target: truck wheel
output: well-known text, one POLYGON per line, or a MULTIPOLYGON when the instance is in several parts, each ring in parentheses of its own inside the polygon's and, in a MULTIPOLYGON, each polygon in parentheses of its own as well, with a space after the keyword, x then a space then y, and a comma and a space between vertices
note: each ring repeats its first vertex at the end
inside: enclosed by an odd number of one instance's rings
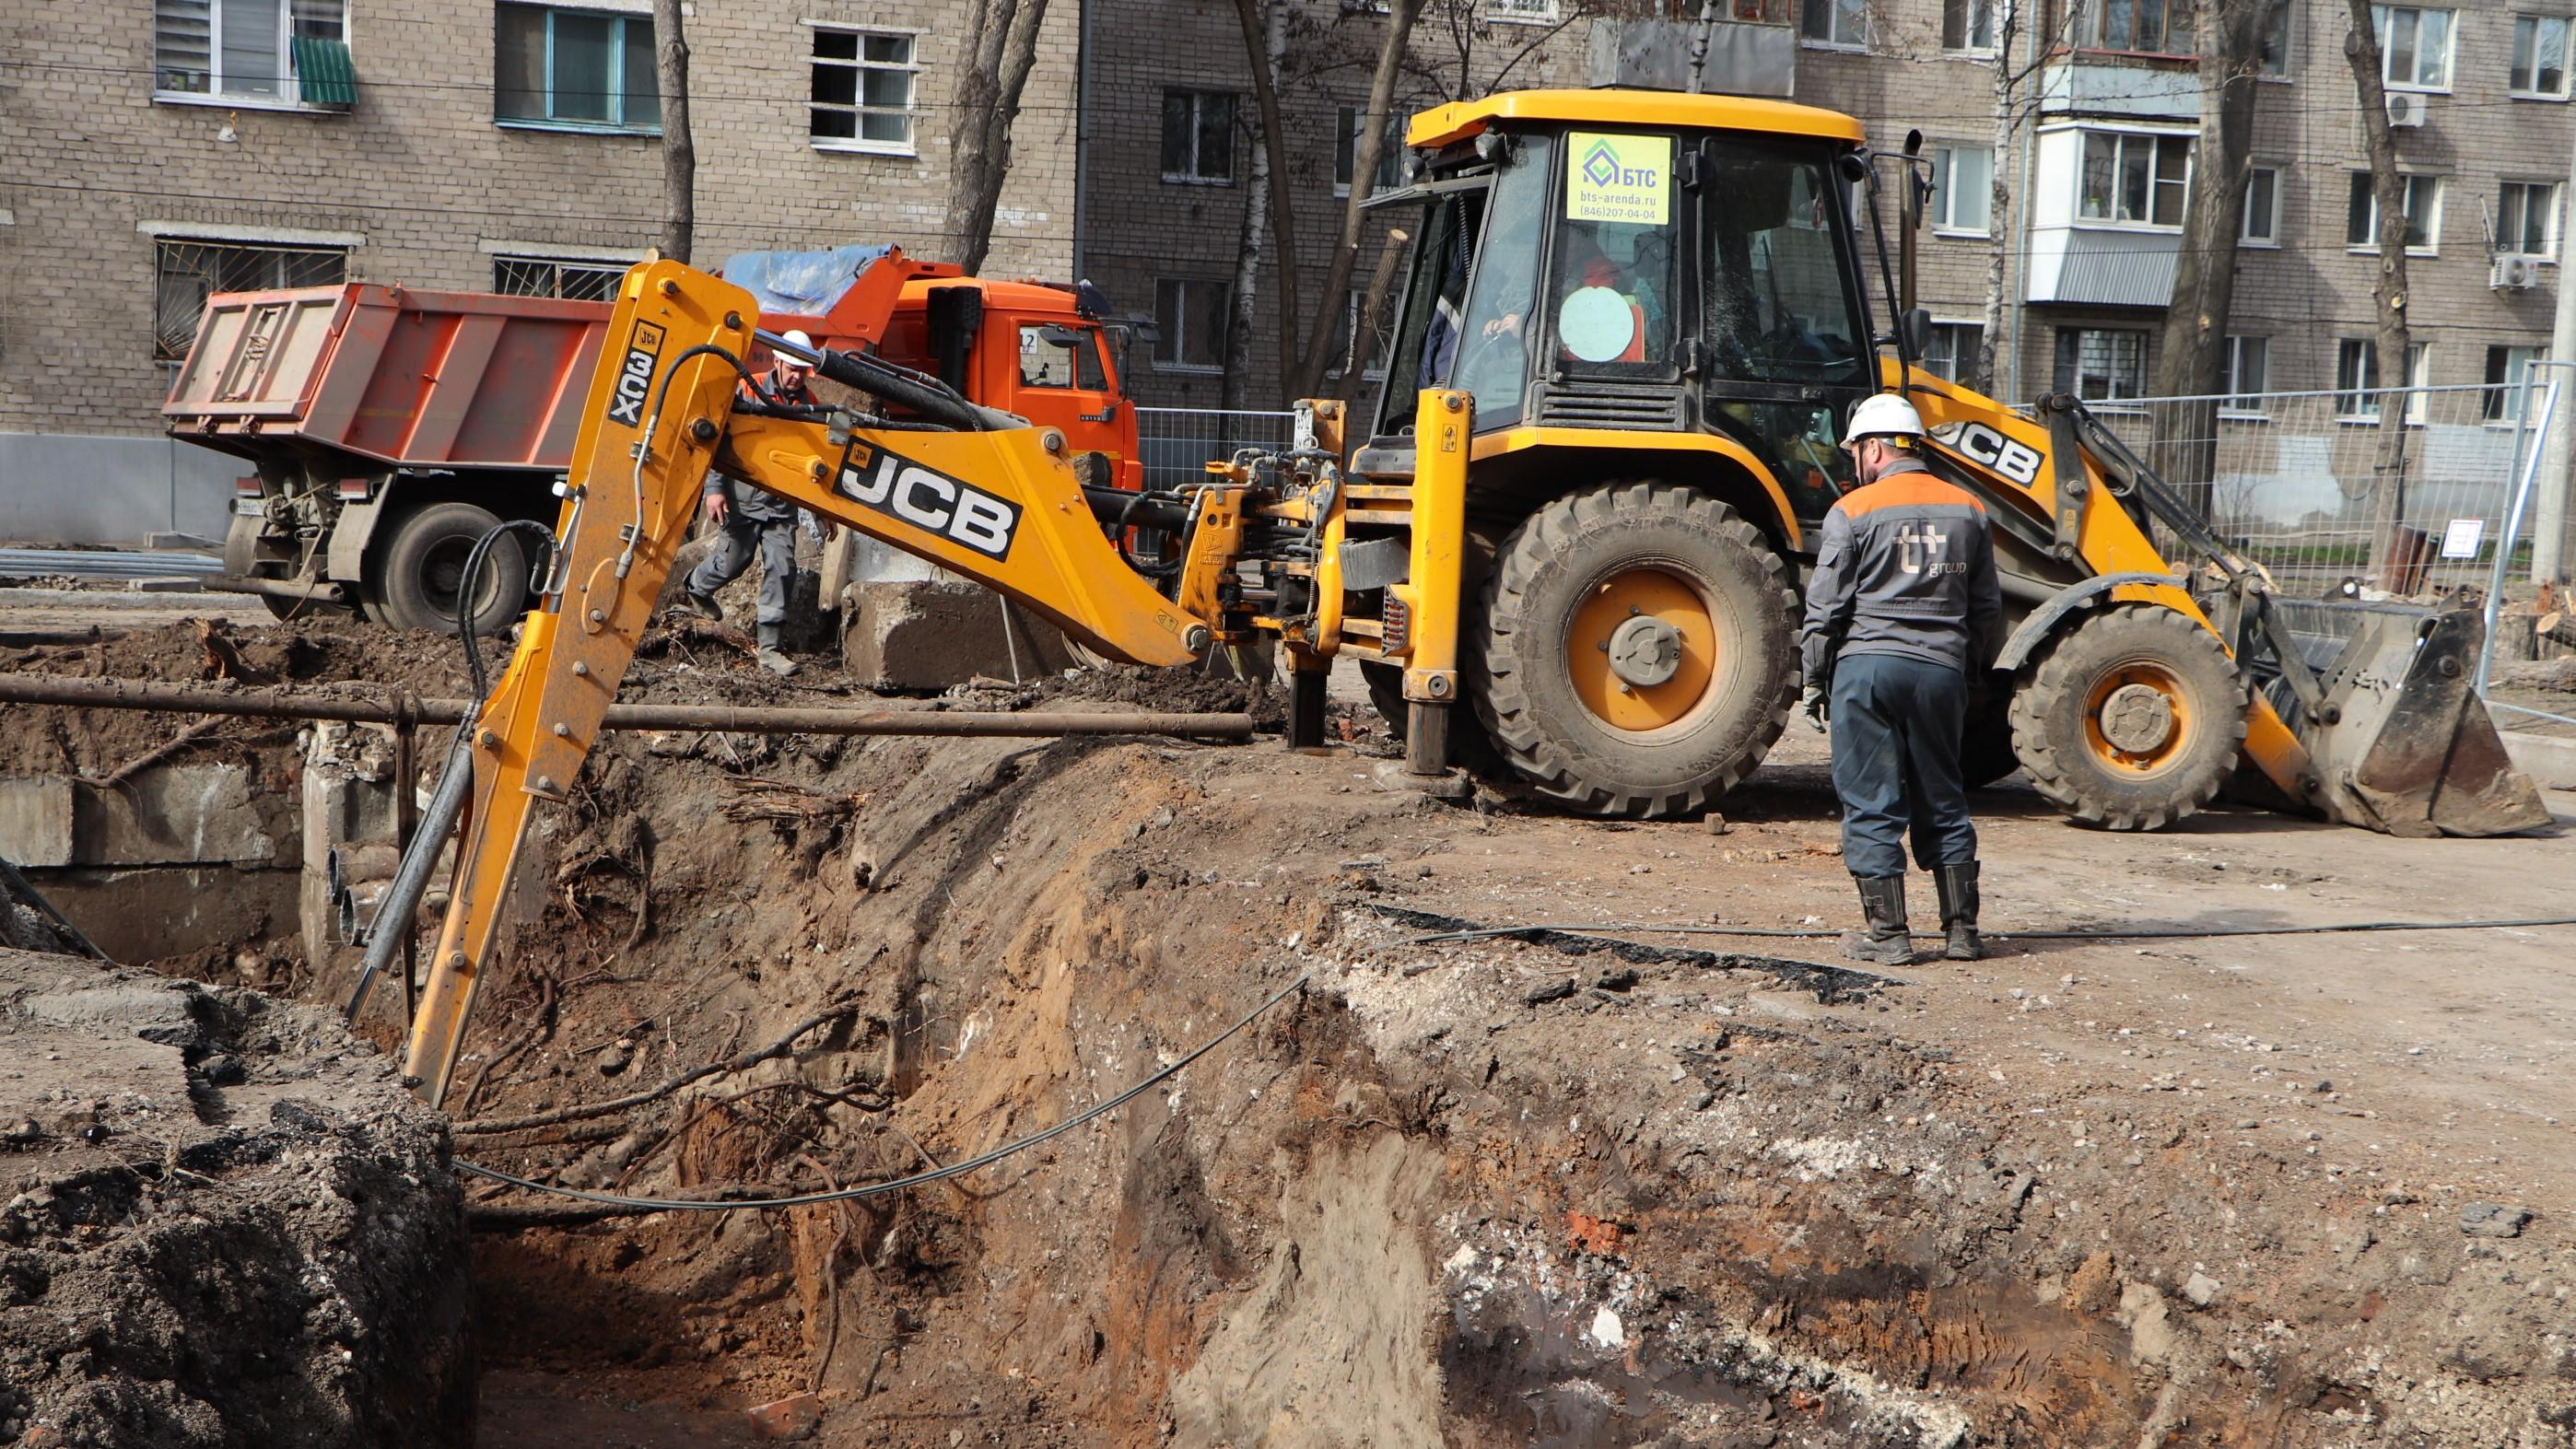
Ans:
POLYGON ((2116 830, 2153 830, 2186 818, 2213 799, 2233 771, 2246 733, 2247 686, 2215 634, 2182 613, 2156 605, 2129 603, 2096 615, 2052 641, 2010 706, 2015 748, 2038 792, 2080 823, 2116 830))
MULTIPOLYGON (((450 501, 429 504, 398 519, 377 553, 362 586, 369 616, 382 623, 401 628, 453 631, 465 565, 476 541, 502 521, 494 513, 473 504, 450 501)), ((487 563, 477 591, 473 625, 478 634, 498 634, 525 611, 529 561, 524 544, 513 534, 497 538, 487 553, 487 563)))
POLYGON ((1524 522, 1501 546, 1465 650, 1469 692, 1485 732, 1512 767, 1546 795, 1586 814, 1654 817, 1695 811, 1746 777, 1782 732, 1800 677, 1789 624, 1795 603, 1782 562, 1753 527, 1725 504, 1680 485, 1610 484, 1552 502, 1524 522))

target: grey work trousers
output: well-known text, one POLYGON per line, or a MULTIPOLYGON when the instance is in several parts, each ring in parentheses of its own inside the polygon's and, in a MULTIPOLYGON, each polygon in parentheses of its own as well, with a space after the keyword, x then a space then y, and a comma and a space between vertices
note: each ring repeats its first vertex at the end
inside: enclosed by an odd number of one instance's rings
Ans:
POLYGON ((721 527, 712 547, 690 574, 685 587, 694 595, 711 595, 743 574, 757 549, 763 563, 757 599, 756 620, 759 625, 778 625, 786 620, 789 584, 795 568, 795 516, 775 519, 745 517, 738 506, 721 527))
POLYGON ((1904 875, 1909 833, 1917 864, 1926 870, 1975 861, 1978 841, 1968 808, 1961 761, 1961 743, 1968 700, 1968 682, 1959 669, 1908 656, 1870 653, 1844 656, 1836 662, 1830 690, 1831 775, 1844 809, 1843 837, 1845 864, 1854 876, 1881 877, 1904 875))

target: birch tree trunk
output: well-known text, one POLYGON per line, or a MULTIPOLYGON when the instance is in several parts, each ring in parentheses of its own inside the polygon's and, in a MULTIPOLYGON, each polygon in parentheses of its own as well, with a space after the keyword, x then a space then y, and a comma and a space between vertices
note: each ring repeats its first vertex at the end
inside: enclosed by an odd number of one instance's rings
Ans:
MULTIPOLYGON (((1251 149, 1250 169, 1238 240, 1238 257, 1232 280, 1220 402, 1222 410, 1242 409, 1250 371, 1261 249, 1273 200, 1268 183, 1272 174, 1270 152, 1258 144, 1251 149)), ((1284 258, 1280 270, 1288 270, 1284 258)))
POLYGON ((690 261, 694 240, 694 152, 689 113, 688 51, 683 24, 682 0, 653 0, 653 28, 664 169, 664 222, 655 246, 666 256, 684 263, 690 261))
POLYGON ((1266 176, 1268 195, 1265 209, 1273 248, 1280 333, 1275 378, 1283 388, 1294 372, 1300 353, 1302 325, 1329 326, 1331 312, 1322 308, 1311 320, 1301 304, 1285 136, 1278 93, 1288 45, 1288 0, 1235 0, 1253 76, 1259 134, 1254 152, 1251 185, 1258 190, 1266 176))
POLYGON ((957 261, 970 276, 979 273, 988 253, 999 195, 1009 170, 1011 130, 1034 58, 1048 0, 967 0, 965 45, 951 105, 950 193, 944 228, 957 261))

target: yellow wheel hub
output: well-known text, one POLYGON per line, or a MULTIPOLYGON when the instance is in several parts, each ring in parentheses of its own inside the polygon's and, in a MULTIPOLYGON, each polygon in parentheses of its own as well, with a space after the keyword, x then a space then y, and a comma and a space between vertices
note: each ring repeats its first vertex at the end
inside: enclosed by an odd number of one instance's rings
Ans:
POLYGON ((2115 773, 2137 776, 2154 775, 2182 755, 2192 736, 2193 718, 2187 693, 2174 671, 2160 662, 2140 660, 2105 671, 2088 690, 2083 713, 2087 742, 2099 760, 2115 773))
POLYGON ((1594 585, 1576 613, 1565 642, 1566 662, 1577 696, 1596 717, 1614 729, 1642 733, 1665 728, 1688 718, 1706 701, 1716 670, 1716 625, 1708 599, 1692 582, 1659 568, 1642 567, 1621 571, 1594 585))

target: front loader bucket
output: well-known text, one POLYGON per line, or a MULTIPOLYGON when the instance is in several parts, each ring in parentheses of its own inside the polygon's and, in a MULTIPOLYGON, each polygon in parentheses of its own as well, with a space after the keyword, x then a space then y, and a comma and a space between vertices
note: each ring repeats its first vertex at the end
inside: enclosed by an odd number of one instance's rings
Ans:
POLYGON ((2514 768, 2473 681, 2485 627, 2477 608, 2335 601, 2293 601, 2273 596, 2266 606, 2278 609, 2324 690, 2325 719, 2301 712, 2285 680, 2268 680, 2266 694, 2309 752, 2326 814, 2343 823, 2407 837, 2504 835, 2545 825, 2550 817, 2532 780, 2514 768))

